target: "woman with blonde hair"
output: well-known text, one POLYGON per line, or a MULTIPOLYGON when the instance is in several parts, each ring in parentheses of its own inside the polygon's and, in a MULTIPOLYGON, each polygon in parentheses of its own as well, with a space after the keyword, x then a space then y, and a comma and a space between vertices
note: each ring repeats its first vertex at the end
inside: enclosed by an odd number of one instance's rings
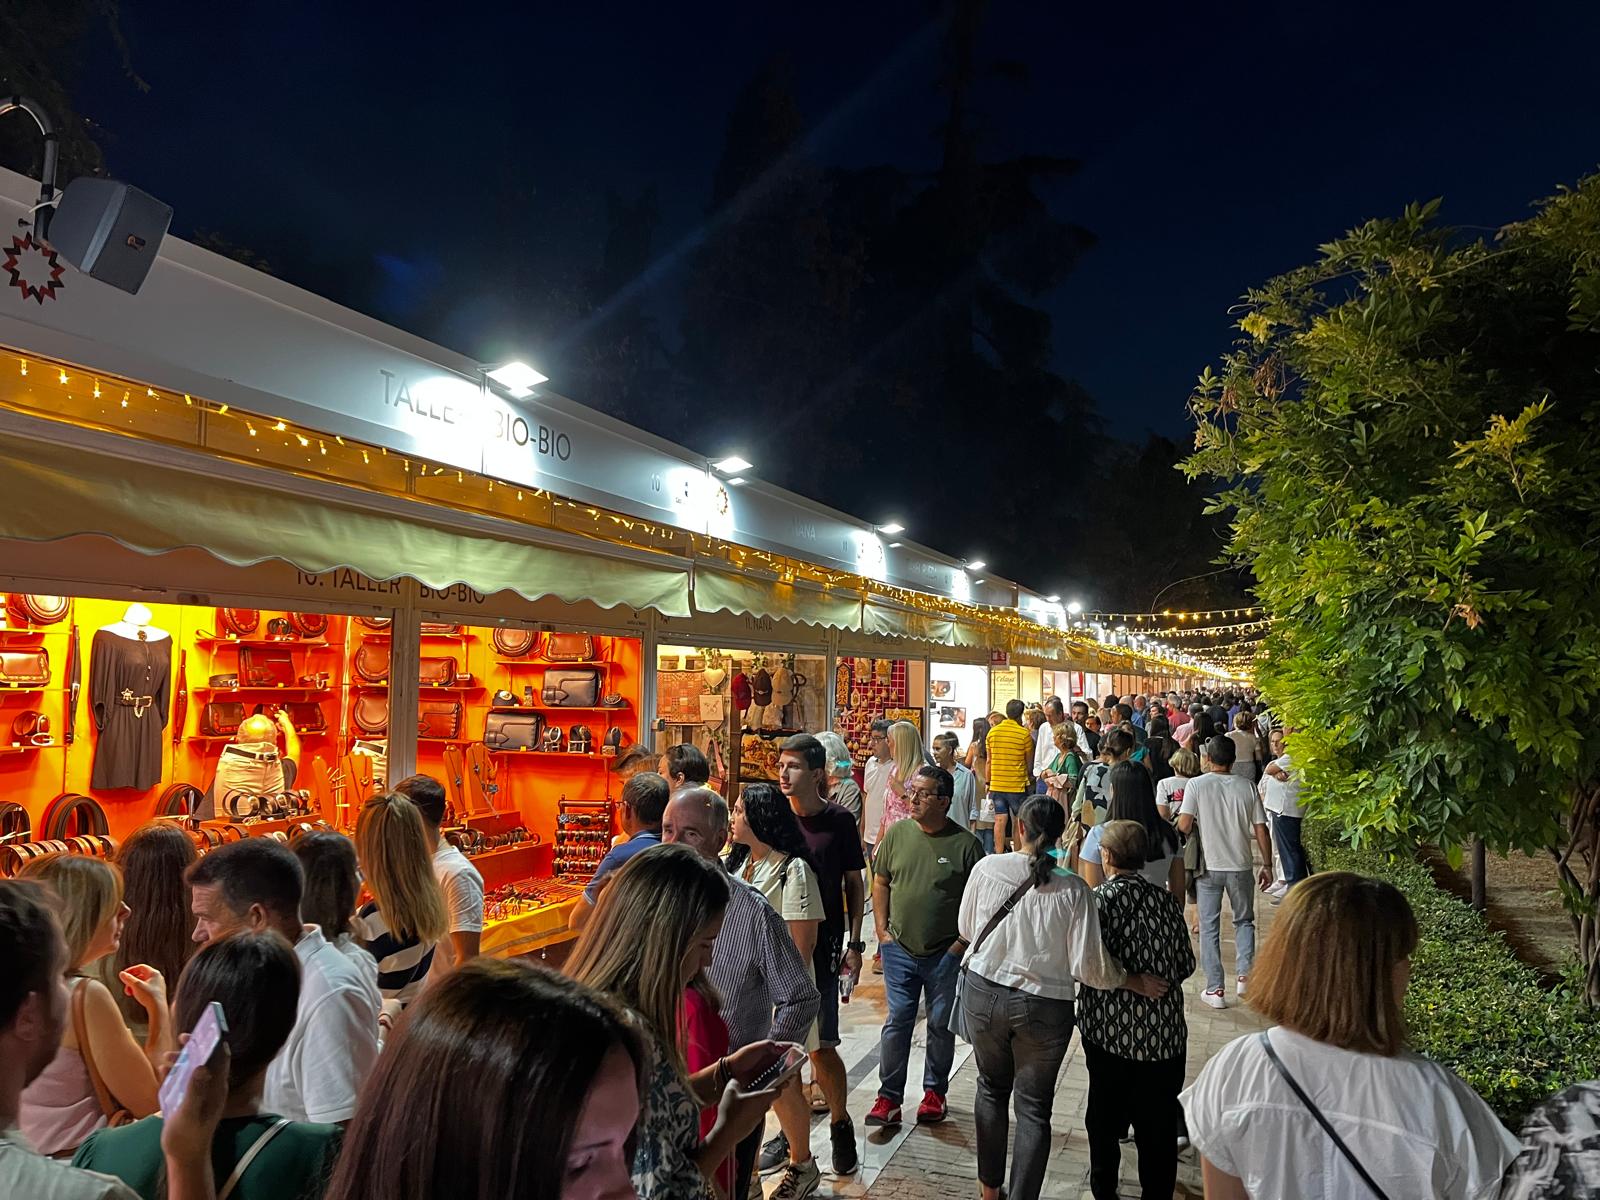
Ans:
POLYGON ((130 965, 116 976, 121 985, 145 1009, 149 1031, 142 1047, 127 1029, 114 997, 103 983, 84 974, 92 962, 117 951, 130 909, 122 902, 122 877, 111 864, 87 856, 60 854, 30 861, 18 874, 50 887, 68 948, 67 969, 70 1011, 55 1058, 22 1093, 17 1123, 26 1137, 42 1154, 57 1156, 73 1151, 96 1129, 151 1114, 158 1109, 158 1067, 176 1046, 168 1009, 165 980, 160 971, 146 964, 130 965))
POLYGON ((910 804, 906 794, 912 779, 918 770, 929 762, 922 745, 921 732, 909 721, 895 721, 889 726, 888 737, 891 755, 891 764, 884 799, 884 812, 874 844, 879 844, 884 833, 892 825, 910 816, 910 804))
POLYGON ((769 1041, 753 1043, 692 1074, 686 1061, 685 995, 707 966, 726 911, 730 885, 724 868, 686 845, 666 844, 637 853, 613 874, 565 967, 568 975, 630 1010, 646 1040, 646 1115, 639 1127, 632 1176, 640 1200, 708 1200, 717 1194, 712 1182, 721 1163, 732 1155, 739 1142, 759 1125, 777 1094, 771 1091, 748 1093, 739 1090, 787 1048, 769 1041), (701 1139, 698 1110, 715 1105, 718 1113, 714 1127, 701 1139))
POLYGON ((358 815, 355 838, 357 857, 372 901, 360 908, 353 923, 358 939, 377 962, 379 989, 385 999, 407 1004, 420 992, 432 963, 435 946, 448 930, 448 916, 432 862, 432 840, 418 809, 410 799, 398 792, 370 797, 358 815))
POLYGON ((1519 1144, 1477 1094, 1447 1068, 1407 1051, 1403 1004, 1420 930, 1405 897, 1389 883, 1341 871, 1314 875, 1288 892, 1250 975, 1249 1003, 1275 1026, 1237 1039, 1213 1056, 1181 1098, 1192 1140, 1201 1153, 1206 1196, 1212 1200, 1245 1200, 1250 1196, 1292 1196, 1304 1199, 1428 1196, 1454 1200, 1497 1194, 1499 1181, 1519 1151, 1519 1144))

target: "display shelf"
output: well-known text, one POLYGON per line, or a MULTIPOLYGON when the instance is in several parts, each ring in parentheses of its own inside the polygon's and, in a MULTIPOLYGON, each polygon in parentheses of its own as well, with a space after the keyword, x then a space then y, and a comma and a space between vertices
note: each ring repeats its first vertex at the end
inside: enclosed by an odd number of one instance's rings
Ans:
MULTIPOLYGON (((184 740, 192 742, 205 743, 226 743, 233 742, 237 735, 186 735, 184 740)), ((304 731, 296 730, 296 735, 300 740, 323 739, 335 736, 332 731, 327 730, 313 731, 304 731)))
POLYGON ((540 712, 613 712, 622 713, 632 711, 631 703, 620 706, 565 706, 525 705, 519 706, 491 707, 489 711, 495 713, 509 713, 535 711, 540 712))
MULTIPOLYGON (((485 685, 479 684, 466 686, 454 685, 437 685, 421 684, 419 690, 425 694, 470 694, 486 690, 485 685)), ((349 686, 351 690, 378 692, 388 692, 391 685, 362 682, 352 682, 349 686)))
POLYGON ((256 686, 232 688, 217 688, 203 686, 189 689, 190 694, 233 695, 254 694, 291 695, 310 697, 325 697, 337 694, 333 689, 319 689, 294 686, 256 686))
MULTIPOLYGON (((478 640, 476 635, 470 632, 464 632, 452 634, 432 632, 421 632, 420 637, 424 640, 459 642, 478 640)), ((387 641, 392 639, 392 633, 369 630, 364 627, 357 627, 354 631, 355 635, 363 640, 378 641, 387 641)))
POLYGON ((46 745, 14 745, 0 746, 0 755, 13 754, 25 754, 44 750, 65 749, 67 744, 60 742, 53 742, 46 745))
POLYGON ((69 690, 61 687, 38 686, 22 684, 0 683, 0 692, 6 692, 20 694, 62 693, 69 690))
POLYGON ((491 755, 545 757, 572 760, 602 760, 614 757, 590 752, 549 751, 540 749, 508 749, 491 747, 489 751, 491 755))
POLYGON ((61 628, 37 626, 21 627, 0 627, 0 639, 16 637, 63 636, 70 634, 71 630, 67 628, 61 628))
POLYGON ((604 660, 551 662, 539 660, 517 659, 497 659, 496 665, 508 667, 526 667, 544 670, 570 668, 594 668, 598 669, 610 667, 610 663, 604 660))
POLYGON ((195 646, 212 647, 240 647, 257 648, 286 646, 296 648, 321 649, 343 649, 339 644, 316 638, 305 639, 299 638, 235 638, 215 636, 197 636, 194 640, 195 646))

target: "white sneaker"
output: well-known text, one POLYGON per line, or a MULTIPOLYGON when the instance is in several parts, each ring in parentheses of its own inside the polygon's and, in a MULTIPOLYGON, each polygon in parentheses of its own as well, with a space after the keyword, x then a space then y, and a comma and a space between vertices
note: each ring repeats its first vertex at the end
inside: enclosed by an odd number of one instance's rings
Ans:
POLYGON ((1247 976, 1238 976, 1236 980, 1236 995, 1240 998, 1244 998, 1246 995, 1247 976))
POLYGON ((1276 898, 1281 898, 1289 891, 1287 882, 1280 880, 1267 889, 1267 894, 1276 898))
POLYGON ((1223 990, 1219 988, 1214 990, 1209 989, 1202 992, 1201 998, 1203 1002, 1215 1009, 1226 1009, 1226 1003, 1223 990))

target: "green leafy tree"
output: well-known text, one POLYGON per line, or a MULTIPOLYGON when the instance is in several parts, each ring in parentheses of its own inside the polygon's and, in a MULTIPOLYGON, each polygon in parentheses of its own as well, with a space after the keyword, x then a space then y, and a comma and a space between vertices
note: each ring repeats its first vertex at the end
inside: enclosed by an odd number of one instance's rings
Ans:
POLYGON ((1245 335, 1216 371, 1206 370, 1191 404, 1199 427, 1187 472, 1226 483, 1214 506, 1233 515, 1231 555, 1255 573, 1257 593, 1276 621, 1257 670, 1264 689, 1297 730, 1290 743, 1312 807, 1341 821, 1350 841, 1385 846, 1429 839, 1456 854, 1471 836, 1497 849, 1547 850, 1557 858, 1590 1004, 1600 1004, 1600 739, 1596 730, 1600 643, 1600 175, 1540 203, 1534 216, 1485 241, 1437 224, 1438 202, 1412 206, 1398 219, 1371 222, 1320 249, 1319 260, 1248 293, 1239 325, 1245 335))

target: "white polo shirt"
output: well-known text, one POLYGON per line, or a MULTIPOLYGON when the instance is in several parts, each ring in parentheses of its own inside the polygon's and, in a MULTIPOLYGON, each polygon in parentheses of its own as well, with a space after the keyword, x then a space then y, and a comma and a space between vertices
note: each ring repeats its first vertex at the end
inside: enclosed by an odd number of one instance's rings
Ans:
MULTIPOLYGON (((449 919, 447 933, 483 932, 485 920, 484 880, 480 872, 460 850, 441 838, 433 857, 433 867, 444 897, 449 919)), ((453 945, 447 936, 440 940, 434 948, 434 964, 429 976, 441 975, 455 966, 453 945)))
POLYGON ((285 1045, 268 1069, 263 1098, 263 1109, 300 1122, 335 1123, 351 1119, 360 1090, 375 1068, 379 1051, 378 1022, 381 1000, 374 978, 324 938, 319 927, 307 924, 295 950, 301 965, 302 979, 295 1024, 285 1045))
POLYGON ((875 844, 885 810, 885 795, 893 763, 892 759, 880 761, 874 756, 868 756, 864 767, 863 786, 864 835, 867 841, 875 844))

